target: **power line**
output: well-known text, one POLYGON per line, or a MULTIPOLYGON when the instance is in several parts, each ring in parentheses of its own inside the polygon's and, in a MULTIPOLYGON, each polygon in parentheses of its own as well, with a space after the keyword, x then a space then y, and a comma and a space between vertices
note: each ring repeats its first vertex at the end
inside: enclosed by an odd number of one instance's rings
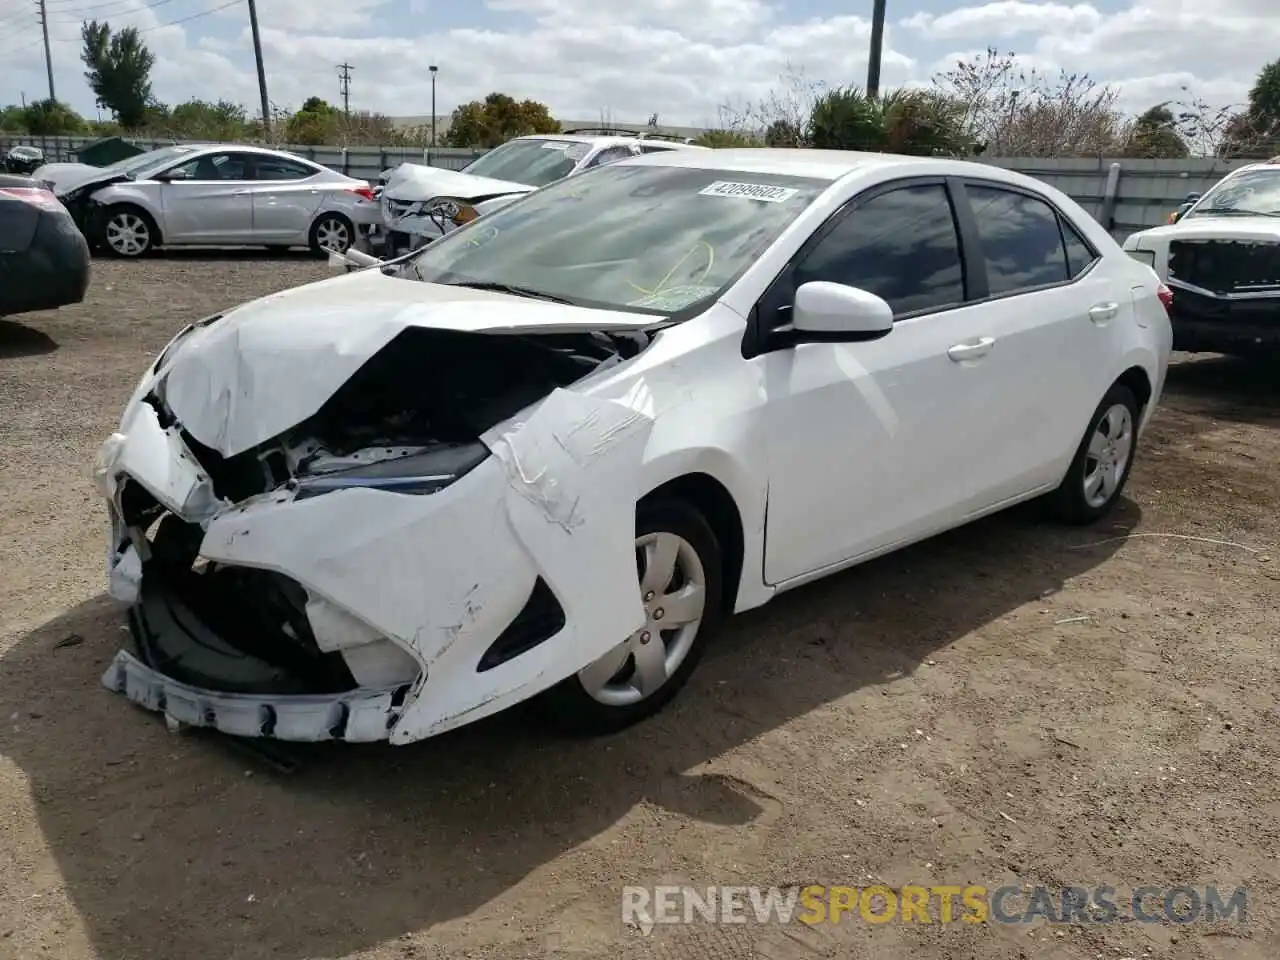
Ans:
POLYGON ((345 62, 337 66, 340 71, 339 77, 341 86, 341 94, 343 101, 344 114, 349 118, 350 112, 349 104, 350 98, 350 84, 351 78, 350 73, 353 68, 349 63, 345 62))
POLYGON ((130 6, 135 0, 107 0, 107 2, 69 10, 63 9, 55 9, 53 13, 65 14, 54 22, 77 22, 83 20, 83 15, 110 7, 127 7, 116 12, 118 16, 122 16, 153 9, 175 1, 173 0, 159 0, 140 6, 130 6))
MULTIPOLYGON (((201 12, 150 27, 138 29, 137 34, 144 34, 163 28, 182 24, 208 16, 228 8, 242 4, 245 0, 228 0, 230 1, 201 12)), ((53 42, 76 43, 81 43, 81 37, 57 39, 53 42)))

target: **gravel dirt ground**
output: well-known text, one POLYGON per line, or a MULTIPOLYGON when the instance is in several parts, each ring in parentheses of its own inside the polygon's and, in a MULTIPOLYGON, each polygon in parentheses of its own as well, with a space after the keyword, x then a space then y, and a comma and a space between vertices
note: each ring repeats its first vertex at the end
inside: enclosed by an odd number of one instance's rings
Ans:
POLYGON ((103 596, 104 513, 88 479, 91 459, 145 365, 181 325, 239 301, 326 275, 324 264, 301 257, 183 254, 124 264, 99 260, 86 304, 0 323, 0 958, 208 958, 689 958, 1272 959, 1280 955, 1277 897, 1280 750, 1275 642, 1280 619, 1280 387, 1275 371, 1212 357, 1177 363, 1120 510, 1102 528, 1066 531, 1020 508, 819 583, 729 623, 683 695, 661 716, 609 740, 563 741, 511 715, 407 748, 322 747, 291 752, 297 768, 287 773, 217 737, 179 735, 98 685, 122 637, 122 614, 103 596), (1248 921, 1047 925, 886 924, 661 926, 647 937, 620 921, 622 884, 868 884, 1113 885, 1120 899, 1140 884, 1248 886, 1248 921))

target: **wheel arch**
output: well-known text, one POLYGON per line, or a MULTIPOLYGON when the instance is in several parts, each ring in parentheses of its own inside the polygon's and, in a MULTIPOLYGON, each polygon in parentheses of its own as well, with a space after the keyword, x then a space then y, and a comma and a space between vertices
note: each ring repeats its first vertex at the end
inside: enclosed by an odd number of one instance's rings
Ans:
POLYGON ((1134 395, 1138 402, 1140 417, 1144 414, 1153 397, 1154 387, 1150 376, 1144 367, 1136 364, 1123 371, 1112 384, 1126 386, 1134 395))
POLYGON ((659 485, 641 498, 639 503, 652 502, 669 499, 679 500, 695 508, 709 524, 720 548, 723 571, 723 589, 722 608, 726 614, 733 613, 736 607, 743 573, 745 553, 745 538, 742 517, 737 502, 727 488, 720 480, 708 473, 699 471, 682 474, 659 485))

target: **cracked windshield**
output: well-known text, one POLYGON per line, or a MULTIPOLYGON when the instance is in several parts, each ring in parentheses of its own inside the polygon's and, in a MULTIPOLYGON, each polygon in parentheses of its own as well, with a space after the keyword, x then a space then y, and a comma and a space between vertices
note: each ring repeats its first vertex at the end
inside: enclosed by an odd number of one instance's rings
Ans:
POLYGON ((504 210, 496 212, 427 247, 413 262, 418 279, 437 283, 504 288, 568 303, 659 314, 683 311, 716 296, 751 263, 828 184, 825 180, 778 174, 654 166, 605 167, 553 185, 504 210))

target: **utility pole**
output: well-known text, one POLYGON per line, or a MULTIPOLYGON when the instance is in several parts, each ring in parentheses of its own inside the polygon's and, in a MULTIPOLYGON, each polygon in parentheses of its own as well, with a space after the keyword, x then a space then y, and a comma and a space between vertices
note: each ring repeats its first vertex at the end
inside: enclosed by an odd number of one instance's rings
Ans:
POLYGON ((255 0, 247 0, 261 103, 263 131, 264 140, 270 140, 270 111, 256 7, 255 0))
POLYGON ((873 0, 873 8, 866 90, 868 98, 874 98, 878 96, 880 80, 884 26, 886 14, 886 0, 873 0))
POLYGON ((433 150, 436 146, 436 79, 438 70, 438 66, 430 64, 429 69, 431 76, 431 146, 433 150))
POLYGON ((42 29, 48 81, 49 99, 52 101, 56 100, 48 25, 48 20, 45 0, 36 0, 39 12, 39 18, 42 29))
POLYGON ((344 114, 349 120, 350 110, 349 106, 350 88, 350 71, 354 68, 348 63, 345 62, 337 66, 340 71, 339 77, 341 84, 341 92, 344 108, 344 114))

